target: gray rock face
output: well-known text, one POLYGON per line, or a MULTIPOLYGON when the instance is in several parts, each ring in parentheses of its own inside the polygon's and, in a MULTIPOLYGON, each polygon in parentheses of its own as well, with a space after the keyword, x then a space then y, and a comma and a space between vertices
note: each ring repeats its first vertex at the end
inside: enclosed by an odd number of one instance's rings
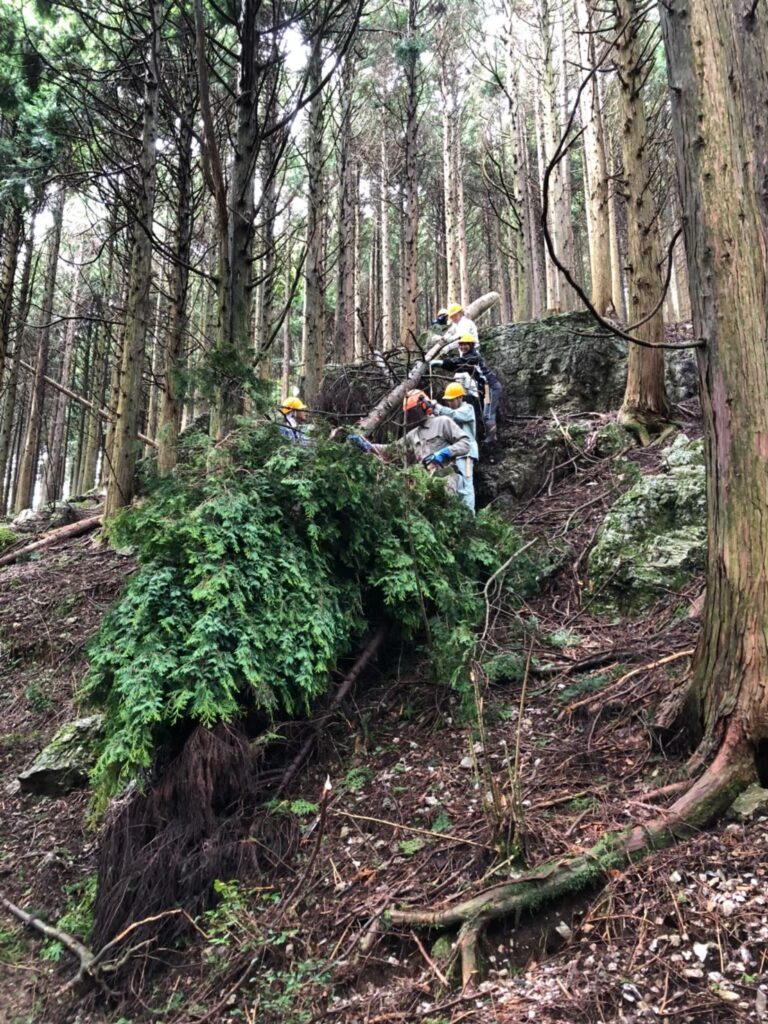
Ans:
POLYGON ((32 765, 18 776, 22 792, 51 796, 56 796, 88 784, 88 775, 96 760, 96 746, 103 733, 103 715, 96 714, 66 724, 59 729, 51 741, 37 756, 32 765))
POLYGON ((74 523, 78 517, 75 509, 66 501, 58 501, 40 510, 26 509, 22 510, 11 523, 12 528, 20 533, 35 533, 53 529, 74 523))
POLYGON ((680 588, 695 573, 703 570, 706 556, 706 501, 702 441, 692 442, 684 435, 680 435, 663 455, 665 472, 642 478, 616 502, 606 516, 589 557, 588 568, 591 590, 600 592, 595 605, 605 611, 634 614, 666 592, 680 588))
POLYGON ((734 820, 749 821, 758 813, 768 813, 768 789, 762 788, 758 783, 754 783, 738 796, 729 809, 726 816, 734 820))
MULTIPOLYGON (((498 372, 505 387, 504 409, 511 416, 546 415, 551 409, 566 413, 608 411, 620 408, 625 386, 627 365, 627 343, 601 331, 588 313, 575 313, 547 317, 541 320, 500 326, 480 332, 482 355, 487 364, 498 372)), ((697 375, 695 357, 690 350, 667 351, 667 390, 671 401, 678 403, 697 394, 697 375)))
MULTIPOLYGON (((494 500, 499 507, 532 497, 546 481, 550 473, 555 481, 568 471, 568 460, 573 454, 562 433, 554 426, 533 438, 515 439, 514 428, 508 427, 504 434, 504 444, 483 451, 476 472, 476 485, 479 502, 484 505, 494 500)), ((633 437, 612 419, 598 420, 585 418, 577 420, 570 419, 562 426, 573 444, 599 458, 608 457, 634 445, 633 437)))

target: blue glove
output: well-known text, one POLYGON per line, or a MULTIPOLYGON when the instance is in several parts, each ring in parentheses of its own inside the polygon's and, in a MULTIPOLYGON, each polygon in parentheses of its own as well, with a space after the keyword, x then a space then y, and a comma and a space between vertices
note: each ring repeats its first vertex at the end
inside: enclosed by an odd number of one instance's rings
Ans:
POLYGON ((373 445, 365 438, 360 435, 354 434, 348 434, 346 440, 356 445, 362 452, 369 452, 373 450, 373 445))
POLYGON ((452 458, 452 454, 450 448, 446 447, 437 452, 429 455, 422 459, 422 465, 427 466, 432 464, 441 465, 452 458))

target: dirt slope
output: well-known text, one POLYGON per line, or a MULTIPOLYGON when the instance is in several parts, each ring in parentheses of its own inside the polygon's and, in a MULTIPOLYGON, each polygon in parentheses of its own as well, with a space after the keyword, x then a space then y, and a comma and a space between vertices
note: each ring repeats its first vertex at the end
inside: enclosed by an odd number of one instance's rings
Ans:
MULTIPOLYGON (((584 591, 584 555, 605 508, 620 490, 611 464, 576 462, 572 473, 514 511, 526 532, 560 538, 566 549, 560 568, 522 614, 527 630, 536 619, 533 671, 524 692, 519 676, 482 689, 485 729, 475 727, 449 688, 421 676, 410 651, 371 672, 337 723, 325 731, 316 758, 273 813, 304 833, 287 882, 277 887, 254 878, 252 890, 223 889, 223 902, 187 950, 155 950, 148 970, 165 960, 171 967, 148 975, 139 999, 109 1007, 99 995, 81 1002, 55 993, 75 972, 68 955, 55 964, 41 958, 43 943, 20 934, 9 915, 0 916, 0 1022, 137 1022, 251 1021, 299 1024, 314 1022, 491 1022, 728 1021, 764 1019, 768 986, 768 897, 765 893, 767 826, 765 819, 723 826, 611 877, 602 890, 494 930, 484 946, 486 977, 471 993, 456 988, 451 937, 394 929, 378 916, 388 906, 437 904, 508 878, 525 863, 582 852, 605 832, 657 814, 645 794, 679 777, 685 754, 653 747, 649 725, 655 703, 679 684, 698 625, 686 613, 701 584, 694 580, 683 595, 667 595, 641 620, 614 622, 592 615, 584 591), (326 776, 333 786, 324 815, 317 812, 326 776), (515 759, 519 762, 520 807, 515 811, 515 759)), ((0 575, 0 681, 0 893, 55 922, 92 874, 96 835, 83 827, 88 794, 79 792, 57 800, 19 796, 13 778, 60 722, 73 715, 72 696, 84 668, 83 647, 132 565, 130 560, 84 538, 0 575)), ((519 653, 519 622, 512 617, 499 622, 493 638, 499 652, 519 653)), ((645 473, 655 468, 657 455, 651 451, 632 455, 645 473)))

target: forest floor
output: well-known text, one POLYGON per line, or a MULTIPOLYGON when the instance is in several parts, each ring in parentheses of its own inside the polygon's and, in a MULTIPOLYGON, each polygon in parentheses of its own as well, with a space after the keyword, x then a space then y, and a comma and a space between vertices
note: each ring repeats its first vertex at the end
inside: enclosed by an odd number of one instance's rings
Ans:
MULTIPOLYGON (((389 927, 380 913, 393 906, 431 907, 515 876, 521 865, 581 853, 607 832, 657 816, 645 794, 681 777, 686 752, 656 749, 651 727, 655 706, 682 681, 699 624, 690 609, 703 583, 693 578, 683 593, 665 593, 641 618, 617 621, 594 614, 585 578, 586 553, 606 509, 625 486, 613 461, 576 460, 568 475, 513 511, 524 534, 559 539, 565 553, 558 569, 519 614, 535 639, 528 681, 498 682, 482 689, 484 729, 473 725, 454 692, 419 674, 408 651, 371 672, 334 727, 324 730, 316 756, 272 814, 283 814, 304 837, 280 881, 253 879, 253 888, 223 887, 220 907, 197 923, 196 938, 185 950, 153 950, 139 998, 111 1008, 99 994, 79 1002, 62 988, 76 971, 74 960, 27 932, 0 911, 0 1024, 137 1024, 151 1020, 174 1024, 227 1021, 266 1024, 419 1022, 423 1024, 489 1024, 663 1021, 696 1023, 764 1020, 768 1015, 768 821, 731 821, 610 876, 603 887, 521 920, 501 922, 485 937, 483 980, 464 992, 456 979, 456 950, 436 934, 389 927), (333 787, 323 815, 316 811, 327 775, 333 787), (522 804, 514 811, 515 763, 522 804)), ((0 894, 46 919, 78 931, 73 907, 94 877, 98 833, 85 826, 88 797, 82 790, 57 799, 21 795, 14 779, 58 726, 76 715, 72 695, 85 668, 84 647, 133 565, 130 559, 84 537, 47 552, 38 559, 0 571, 0 894)), ((520 643, 511 619, 494 634, 499 651, 520 643)), ((658 468, 658 451, 629 452, 645 474, 658 468)))

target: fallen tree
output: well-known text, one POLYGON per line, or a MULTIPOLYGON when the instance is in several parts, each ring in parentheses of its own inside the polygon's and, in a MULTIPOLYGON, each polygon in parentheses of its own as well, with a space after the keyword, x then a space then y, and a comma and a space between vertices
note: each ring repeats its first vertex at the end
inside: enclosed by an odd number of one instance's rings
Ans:
MULTIPOLYGON (((286 871, 297 836, 281 817, 261 806, 266 798, 284 792, 367 662, 385 645, 418 644, 426 634, 432 638, 431 656, 441 679, 462 681, 473 621, 481 621, 484 604, 477 582, 493 577, 500 564, 519 552, 505 584, 523 591, 535 584, 538 562, 511 527, 489 514, 473 519, 444 487, 419 467, 405 470, 383 465, 351 445, 319 441, 307 449, 290 443, 271 425, 244 427, 227 440, 230 457, 208 470, 209 439, 192 439, 202 447, 141 506, 121 512, 106 527, 111 540, 135 548, 139 566, 89 649, 91 665, 81 696, 105 710, 106 736, 94 774, 99 802, 109 808, 101 839, 93 947, 97 951, 135 921, 181 905, 192 916, 212 905, 216 878, 269 878, 286 871), (335 698, 327 699, 337 676, 343 677, 335 698), (342 667, 351 656, 358 660, 349 671, 342 667), (466 542, 453 554, 458 533, 466 542)), ((170 943, 190 922, 177 916, 163 922, 159 940, 170 943)))
POLYGON ((54 545, 60 541, 74 538, 95 530, 102 525, 103 516, 93 516, 47 532, 44 536, 30 544, 3 555, 0 558, 0 567, 13 564, 28 555, 54 545))
MULTIPOLYGON (((381 398, 370 412, 360 420, 356 430, 365 435, 369 435, 375 430, 394 412, 400 409, 404 397, 407 391, 417 387, 432 360, 436 359, 449 343, 441 336, 430 335, 431 346, 424 354, 423 358, 413 365, 404 379, 381 398)), ((475 300, 466 307, 465 313, 471 319, 475 319, 499 302, 498 292, 489 292, 475 300)))

